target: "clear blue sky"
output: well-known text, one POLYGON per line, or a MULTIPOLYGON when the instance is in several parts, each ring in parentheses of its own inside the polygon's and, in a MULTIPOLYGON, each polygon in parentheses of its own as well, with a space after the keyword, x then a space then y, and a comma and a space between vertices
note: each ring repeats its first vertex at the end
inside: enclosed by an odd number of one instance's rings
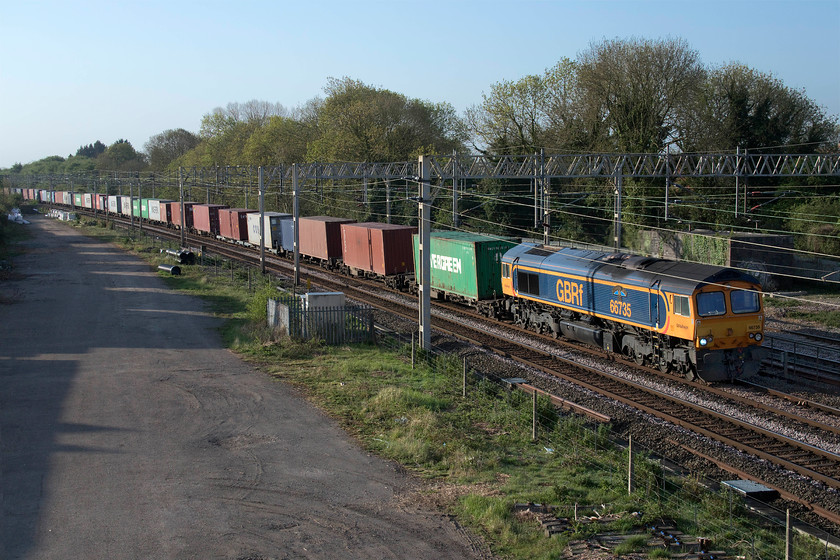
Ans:
POLYGON ((708 67, 736 61, 781 79, 787 86, 802 90, 832 115, 840 115, 840 0, 681 0, 659 1, 462 0, 436 1, 383 0, 237 1, 135 0, 131 1, 0 0, 0 168, 52 155, 69 156, 81 146, 99 140, 108 145, 124 137, 140 151, 151 136, 168 129, 183 128, 197 133, 203 115, 228 103, 259 99, 294 108, 322 94, 328 78, 345 76, 415 98, 450 103, 460 112, 478 103, 493 83, 541 73, 565 56, 573 59, 593 42, 616 38, 684 38, 708 67))

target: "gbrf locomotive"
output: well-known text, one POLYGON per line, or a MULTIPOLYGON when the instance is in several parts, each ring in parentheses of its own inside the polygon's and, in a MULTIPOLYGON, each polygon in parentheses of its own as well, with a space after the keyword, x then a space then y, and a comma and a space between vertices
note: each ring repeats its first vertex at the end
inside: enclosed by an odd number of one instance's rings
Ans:
POLYGON ((759 282, 751 276, 733 269, 623 254, 544 246, 524 242, 506 252, 502 260, 502 290, 509 298, 506 305, 515 322, 541 332, 594 344, 610 352, 619 352, 641 364, 647 364, 710 382, 730 380, 757 372, 761 362, 764 321, 759 282))

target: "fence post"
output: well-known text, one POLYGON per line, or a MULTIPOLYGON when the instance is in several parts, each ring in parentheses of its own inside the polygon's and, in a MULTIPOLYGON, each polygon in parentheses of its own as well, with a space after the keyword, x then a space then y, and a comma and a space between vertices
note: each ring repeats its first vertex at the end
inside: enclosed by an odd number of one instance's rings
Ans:
POLYGON ((628 438, 628 495, 632 494, 634 490, 634 466, 633 447, 632 434, 628 438))
POLYGON ((535 387, 533 392, 532 405, 532 441, 536 441, 537 431, 537 392, 535 387))
POLYGON ((463 368, 462 391, 462 397, 466 398, 467 375, 467 358, 468 357, 464 356, 463 361, 463 368))
POLYGON ((792 554, 792 532, 790 518, 790 511, 789 507, 786 511, 786 522, 785 545, 785 560, 791 560, 792 554))
POLYGON ((415 333, 416 332, 412 331, 411 350, 411 363, 412 371, 415 367, 415 333))

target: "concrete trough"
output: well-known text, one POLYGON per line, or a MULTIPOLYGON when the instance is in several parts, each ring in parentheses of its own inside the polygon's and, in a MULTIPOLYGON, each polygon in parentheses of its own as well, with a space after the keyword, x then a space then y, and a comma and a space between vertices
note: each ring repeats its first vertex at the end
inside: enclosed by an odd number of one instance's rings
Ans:
POLYGON ((779 497, 779 492, 761 484, 747 480, 731 480, 729 481, 722 481, 721 485, 731 489, 742 496, 765 502, 771 501, 779 497))

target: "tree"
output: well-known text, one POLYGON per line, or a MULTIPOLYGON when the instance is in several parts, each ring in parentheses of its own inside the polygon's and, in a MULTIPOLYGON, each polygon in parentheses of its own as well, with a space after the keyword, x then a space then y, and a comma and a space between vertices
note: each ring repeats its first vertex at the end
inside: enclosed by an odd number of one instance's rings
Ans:
POLYGON ((549 125, 547 112, 549 95, 546 81, 542 76, 528 75, 516 81, 503 81, 492 85, 489 95, 482 94, 483 101, 480 107, 467 109, 467 123, 478 142, 473 145, 480 151, 500 154, 523 153, 533 153, 545 145, 544 134, 549 125))
POLYGON ((120 139, 111 145, 101 154, 96 158, 96 168, 102 170, 115 170, 130 171, 141 170, 146 167, 146 163, 143 154, 137 152, 128 140, 120 139))
POLYGON ((786 87, 780 80, 737 63, 711 70, 694 103, 688 109, 681 120, 680 147, 686 151, 729 151, 739 147, 754 151, 761 150, 813 153, 823 146, 830 145, 835 146, 838 138, 838 124, 836 119, 828 118, 823 111, 801 91, 786 87))
POLYGON ((516 81, 505 81, 492 85, 490 94, 484 94, 482 105, 467 110, 466 123, 475 148, 482 152, 495 154, 534 153, 543 148, 555 152, 591 150, 601 142, 601 119, 582 104, 578 79, 578 64, 565 57, 542 75, 528 75, 516 81))
POLYGON ((611 135, 615 150, 630 153, 659 153, 673 137, 681 110, 698 90, 704 77, 704 70, 698 59, 698 55, 683 39, 652 40, 638 39, 624 40, 614 39, 591 45, 589 49, 580 55, 578 77, 583 102, 590 114, 601 115, 611 135))
POLYGON ((308 142, 314 141, 317 130, 312 123, 296 120, 292 118, 275 116, 271 118, 267 125, 256 130, 248 139, 243 151, 246 163, 253 165, 265 165, 288 164, 305 161, 308 142))
POLYGON ((458 120, 451 105, 443 103, 436 104, 406 97, 388 90, 378 89, 349 78, 339 80, 331 78, 325 90, 328 96, 318 111, 318 137, 310 146, 306 157, 311 161, 404 161, 415 158, 422 153, 447 153, 462 146, 458 136, 458 120))
POLYGON ((151 137, 147 142, 144 147, 149 163, 150 168, 157 171, 165 170, 172 163, 197 146, 200 140, 198 136, 184 129, 181 128, 177 129, 170 129, 151 137))
POLYGON ((95 143, 83 146, 78 149, 75 155, 78 156, 84 156, 88 158, 94 159, 106 150, 106 146, 100 141, 98 139, 95 143))

